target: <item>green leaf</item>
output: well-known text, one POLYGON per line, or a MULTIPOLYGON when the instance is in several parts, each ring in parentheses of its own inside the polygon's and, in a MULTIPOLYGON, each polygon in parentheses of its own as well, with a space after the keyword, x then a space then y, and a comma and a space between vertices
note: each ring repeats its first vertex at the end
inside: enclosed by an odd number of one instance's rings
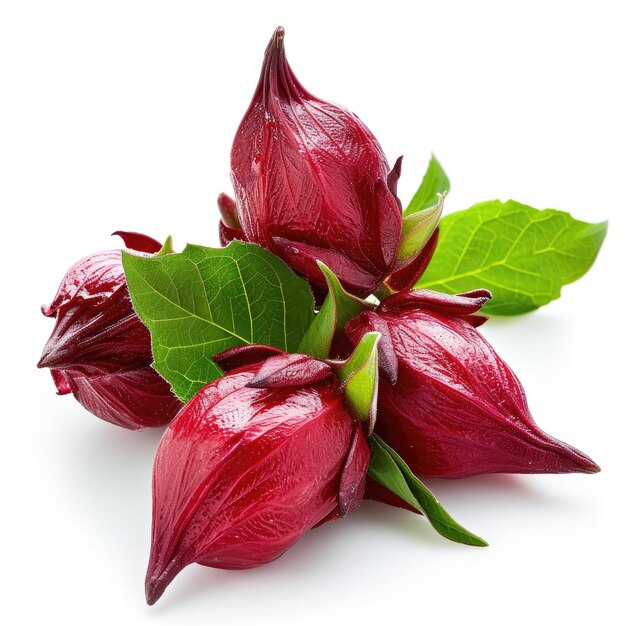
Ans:
POLYGON ((448 178, 441 165, 433 154, 431 158, 426 172, 418 190, 404 211, 404 216, 408 216, 412 214, 433 206, 438 202, 438 194, 444 195, 450 191, 450 183, 448 178))
POLYGON ((227 248, 217 249, 188 245, 182 253, 148 257, 123 254, 123 263, 131 297, 136 311, 151 333, 155 368, 171 385, 175 394, 184 401, 188 400, 205 384, 223 373, 211 359, 214 354, 239 345, 254 343, 272 345, 288 352, 295 352, 313 318, 313 298, 307 282, 295 275, 281 260, 256 245, 233 241, 227 248))
POLYGON ((331 345, 336 332, 342 329, 349 320, 357 315, 367 307, 367 303, 346 292, 332 270, 320 261, 316 262, 324 274, 328 288, 328 294, 319 312, 300 343, 299 352, 321 359, 330 357, 331 345))
POLYGON ((336 370, 336 374, 343 385, 344 396, 351 411, 356 418, 362 421, 369 421, 369 435, 373 430, 376 414, 376 409, 378 390, 378 354, 377 345, 381 335, 377 331, 364 334, 351 356, 343 365, 336 370))
POLYGON ((487 542, 459 525, 445 510, 434 496, 421 481, 414 476, 409 468, 399 455, 376 435, 372 435, 369 440, 371 448, 371 456, 367 474, 417 510, 424 514, 436 531, 444 537, 460 543, 476 546, 488 546, 487 542))
POLYGON ((480 203, 466 210, 448 215, 441 220, 439 242, 432 261, 416 287, 452 293, 458 293, 479 288, 486 288, 492 291, 494 298, 483 308, 486 313, 512 315, 533 310, 559 297, 562 286, 575 281, 587 272, 595 260, 607 231, 607 222, 593 224, 575 220, 568 213, 552 209, 539 210, 517 202, 510 200, 506 202, 490 201, 480 203))

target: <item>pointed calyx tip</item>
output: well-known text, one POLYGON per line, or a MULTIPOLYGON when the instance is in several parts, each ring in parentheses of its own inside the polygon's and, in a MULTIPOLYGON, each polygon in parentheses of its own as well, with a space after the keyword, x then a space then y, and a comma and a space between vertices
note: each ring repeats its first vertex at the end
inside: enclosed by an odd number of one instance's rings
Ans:
POLYGON ((601 471, 601 467, 590 458, 585 455, 581 453, 586 460, 587 461, 581 464, 581 472, 591 474, 597 473, 601 471))
POLYGON ((146 601, 149 606, 153 605, 160 599, 169 583, 169 582, 164 584, 162 580, 157 577, 153 577, 155 578, 146 579, 145 586, 145 593, 146 601))
POLYGON ((271 43, 272 47, 276 49, 280 49, 283 45, 284 35, 285 37, 285 31, 283 27, 279 25, 274 32, 271 43))
POLYGON ((152 587, 146 586, 146 603, 150 606, 154 605, 159 598, 161 596, 157 594, 152 587))

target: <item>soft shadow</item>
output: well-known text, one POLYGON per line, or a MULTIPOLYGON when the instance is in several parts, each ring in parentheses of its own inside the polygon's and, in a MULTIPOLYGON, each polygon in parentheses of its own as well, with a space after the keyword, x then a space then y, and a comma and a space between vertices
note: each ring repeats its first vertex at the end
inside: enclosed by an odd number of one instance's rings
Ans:
POLYGON ((241 574, 241 571, 233 572, 192 564, 180 573, 165 591, 163 596, 152 606, 145 606, 145 613, 154 618, 162 618, 180 610, 181 605, 189 604, 195 601, 199 601, 223 592, 233 583, 231 574, 241 574))
POLYGON ((300 575, 305 572, 322 571, 327 567, 335 567, 337 556, 343 552, 345 557, 349 558, 348 550, 356 549, 354 538, 360 536, 371 538, 371 534, 383 531, 402 535, 418 550, 425 545, 441 550, 452 551, 459 549, 459 545, 445 539, 436 533, 424 517, 410 512, 371 501, 364 501, 359 509, 347 519, 334 521, 307 533, 291 548, 275 561, 258 568, 236 571, 214 569, 193 564, 184 570, 174 581, 157 604, 149 609, 157 616, 167 616, 184 604, 201 604, 218 595, 230 593, 233 586, 244 594, 247 586, 261 585, 273 589, 280 589, 283 594, 290 586, 297 585, 300 575))
POLYGON ((364 501, 354 517, 356 522, 365 527, 374 527, 374 530, 386 528, 405 536, 410 540, 432 545, 444 549, 455 549, 456 545, 440 536, 431 526, 427 519, 422 515, 374 501, 364 501))
MULTIPOLYGON (((336 567, 337 554, 349 558, 351 550, 357 549, 361 536, 370 539, 374 533, 384 540, 385 533, 402 535, 418 551, 425 547, 434 548, 437 553, 458 551, 460 546, 440 536, 423 516, 373 501, 364 501, 359 509, 346 520, 338 520, 306 533, 290 550, 273 562, 259 568, 237 571, 228 571, 192 565, 184 570, 175 580, 157 605, 149 609, 155 616, 164 617, 175 611, 183 604, 197 604, 199 608, 219 594, 244 593, 248 587, 267 587, 268 591, 279 589, 284 593, 297 582, 304 571, 322 571, 327 567, 336 567)), ((529 484, 531 477, 501 474, 481 476, 457 480, 429 479, 424 480, 452 515, 464 523, 466 516, 475 519, 488 514, 507 516, 506 510, 517 511, 531 507, 553 506, 555 510, 568 506, 569 502, 554 501, 554 494, 543 493, 529 484), (509 508, 507 500, 513 503, 509 508)))
MULTIPOLYGON (((83 424, 66 424, 72 435, 65 466, 68 483, 79 508, 102 539, 111 545, 117 559, 126 564, 123 584, 137 585, 139 594, 141 586, 136 564, 146 561, 149 540, 150 483, 154 454, 164 429, 148 429, 138 433, 91 421, 83 424)), ((236 593, 233 587, 260 586, 285 590, 296 584, 300 573, 310 569, 323 571, 328 563, 332 567, 340 554, 349 559, 349 551, 356 549, 355 537, 369 537, 373 534, 397 533, 419 548, 420 544, 442 550, 459 550, 457 545, 440 537, 424 517, 372 501, 367 501, 347 520, 335 521, 306 534, 284 555, 272 563, 252 570, 228 571, 193 565, 181 572, 163 598, 153 607, 145 607, 154 618, 165 617, 185 603, 201 604, 221 593, 236 593)), ((470 519, 491 510, 535 506, 562 506, 554 497, 531 484, 531 477, 495 474, 457 480, 429 479, 423 480, 453 516, 464 522, 466 512, 470 519)), ((86 420, 96 419, 86 414, 75 417, 86 420)))
POLYGON ((515 494, 517 499, 521 496, 525 498, 542 499, 541 494, 536 491, 523 476, 508 474, 489 474, 459 479, 421 478, 428 488, 436 494, 452 498, 460 496, 466 496, 471 493, 473 499, 477 497, 491 500, 502 495, 515 494))
POLYGON ((171 611, 177 611, 182 604, 202 603, 217 595, 229 593, 233 586, 244 594, 247 587, 260 585, 283 590, 297 583, 300 573, 313 570, 323 570, 341 550, 342 546, 355 531, 354 524, 358 517, 358 512, 351 516, 350 521, 338 520, 308 532, 293 546, 274 561, 257 568, 242 570, 224 570, 192 564, 180 573, 165 592, 163 597, 150 610, 157 615, 167 616, 171 611))
MULTIPOLYGON (((74 437, 75 454, 73 458, 73 465, 80 470, 76 476, 78 483, 99 482, 115 483, 124 490, 138 473, 145 474, 147 468, 151 468, 155 452, 165 428, 132 431, 104 423, 93 424, 82 432, 80 437, 74 437)), ((92 415, 85 419, 94 419, 92 415)))
POLYGON ((537 311, 531 311, 531 312, 510 316, 506 316, 488 315, 488 320, 482 328, 489 326, 492 327, 499 327, 520 326, 526 324, 534 324, 535 320, 539 317, 543 320, 545 316, 543 316, 537 311))
POLYGON ((563 319, 542 310, 539 310, 519 315, 509 316, 490 316, 488 320, 484 325, 480 327, 480 331, 488 335, 491 330, 496 334, 503 333, 509 334, 513 332, 529 334, 529 338, 532 338, 534 333, 538 333, 542 336, 546 337, 566 335, 567 331, 564 327, 563 319))
POLYGON ((74 425, 71 441, 67 442, 63 467, 66 489, 73 502, 72 507, 73 513, 84 517, 83 523, 102 544, 109 546, 111 560, 120 562, 120 587, 137 586, 138 592, 142 593, 143 572, 147 561, 150 544, 151 510, 151 485, 152 469, 155 452, 164 429, 147 429, 143 431, 130 431, 104 423, 93 422, 94 416, 87 414, 79 416, 87 423, 74 425))

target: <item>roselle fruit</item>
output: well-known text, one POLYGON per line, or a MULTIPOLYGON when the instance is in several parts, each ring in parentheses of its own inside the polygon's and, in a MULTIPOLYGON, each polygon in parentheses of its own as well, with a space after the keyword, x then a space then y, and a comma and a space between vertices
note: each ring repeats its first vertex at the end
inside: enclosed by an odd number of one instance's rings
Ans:
POLYGON ((396 191, 400 159, 392 171, 377 140, 359 118, 342 107, 316 98, 301 85, 286 60, 283 29, 278 27, 268 45, 257 89, 235 136, 231 154, 231 175, 236 197, 237 219, 232 219, 232 211, 224 210, 224 196, 218 202, 222 213, 221 236, 223 242, 242 237, 266 248, 281 258, 318 288, 325 289, 325 281, 316 261, 321 260, 332 269, 349 291, 358 295, 373 293, 394 267, 401 233, 401 210, 396 191))
POLYGON ((524 391, 517 377, 475 328, 487 319, 476 313, 491 296, 488 291, 480 290, 454 296, 424 290, 403 291, 384 299, 376 310, 366 310, 346 325, 345 332, 352 344, 356 344, 364 333, 374 330, 380 333, 379 362, 382 374, 379 387, 376 433, 402 457, 415 475, 448 478, 458 478, 493 472, 540 473, 598 472, 599 468, 591 459, 576 449, 544 433, 535 423, 528 408, 524 391))
POLYGON ((361 424, 354 419, 345 402, 337 376, 327 363, 299 354, 283 354, 273 348, 252 346, 233 349, 214 359, 228 373, 202 388, 169 425, 158 447, 154 466, 152 546, 146 581, 147 604, 155 603, 175 576, 191 562, 222 569, 254 568, 276 559, 311 528, 336 517, 345 516, 361 503, 370 451, 361 424))
MULTIPOLYGON (((111 250, 90 255, 74 264, 66 274, 52 303, 42 306, 44 316, 55 318, 55 327, 43 351, 38 367, 49 367, 59 395, 72 394, 90 412, 106 421, 130 429, 164 425, 172 419, 182 405, 170 390, 170 386, 151 366, 152 356, 149 332, 133 310, 122 265, 120 250, 111 250)), ((155 253, 161 249, 161 244, 146 236, 135 233, 118 232, 129 249, 145 253, 155 253)))

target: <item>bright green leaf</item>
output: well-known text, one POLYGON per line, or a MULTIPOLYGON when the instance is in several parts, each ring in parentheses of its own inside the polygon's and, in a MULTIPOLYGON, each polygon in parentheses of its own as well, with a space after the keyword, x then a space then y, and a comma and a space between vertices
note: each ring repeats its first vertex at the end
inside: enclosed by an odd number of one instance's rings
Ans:
POLYGON ((183 401, 187 401, 205 384, 223 373, 211 359, 214 354, 239 345, 254 343, 271 345, 289 352, 295 352, 313 318, 313 298, 307 282, 295 275, 281 260, 256 245, 233 241, 227 248, 217 249, 188 245, 182 253, 148 257, 123 253, 123 263, 134 308, 151 332, 155 368, 172 386, 173 390, 183 401))
POLYGON ((445 510, 434 496, 421 481, 414 476, 409 468, 399 455, 376 435, 372 435, 369 440, 371 447, 371 455, 368 475, 420 512, 424 514, 436 531, 444 537, 460 543, 476 546, 488 546, 487 542, 459 525, 445 510))
POLYGON ((405 217, 433 206, 437 204, 439 194, 445 195, 450 189, 450 183, 446 174, 438 160, 432 155, 425 175, 418 190, 404 211, 405 217))
POLYGON ((497 201, 488 201, 446 216, 441 220, 439 242, 432 261, 416 287, 452 293, 458 293, 479 288, 489 289, 495 297, 482 309, 491 314, 512 315, 533 310, 559 297, 562 286, 575 281, 587 272, 595 260, 607 231, 607 222, 592 224, 576 220, 568 213, 551 209, 539 210, 510 200, 504 203, 497 201))
POLYGON ((317 261, 318 265, 324 274, 328 288, 328 294, 319 312, 300 343, 299 352, 321 359, 330 357, 331 345, 336 332, 342 329, 349 320, 357 315, 368 306, 365 302, 346 292, 343 288, 339 280, 332 271, 323 262, 317 261))

